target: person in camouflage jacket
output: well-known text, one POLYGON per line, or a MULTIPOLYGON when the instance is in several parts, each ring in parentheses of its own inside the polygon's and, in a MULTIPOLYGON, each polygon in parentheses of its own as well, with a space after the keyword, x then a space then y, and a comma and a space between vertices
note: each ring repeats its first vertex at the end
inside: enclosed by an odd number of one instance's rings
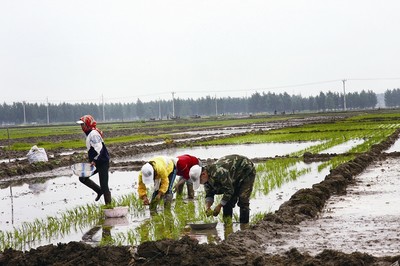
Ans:
POLYGON ((208 216, 212 215, 217 216, 223 207, 223 211, 224 221, 228 218, 232 219, 233 209, 237 203, 240 208, 240 223, 249 223, 250 207, 250 197, 252 192, 256 174, 256 170, 252 161, 244 156, 234 154, 225 156, 213 163, 205 166, 200 169, 200 166, 191 170, 190 176, 194 184, 194 187, 197 188, 199 183, 204 185, 204 187, 206 194, 206 212, 208 216), (222 198, 219 204, 218 203, 212 212, 211 208, 214 202, 214 195, 223 194, 222 198))

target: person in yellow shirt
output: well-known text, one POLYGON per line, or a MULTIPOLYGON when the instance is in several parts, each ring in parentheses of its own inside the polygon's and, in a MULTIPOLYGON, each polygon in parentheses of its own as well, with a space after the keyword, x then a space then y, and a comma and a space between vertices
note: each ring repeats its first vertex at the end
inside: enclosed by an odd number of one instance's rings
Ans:
POLYGON ((173 190, 172 190, 176 175, 176 169, 174 159, 168 157, 162 156, 154 157, 142 166, 138 179, 139 184, 138 189, 139 197, 145 205, 150 205, 150 210, 155 211, 160 200, 163 199, 164 201, 164 208, 170 208, 172 203, 173 195, 173 190), (151 197, 150 202, 147 196, 147 187, 152 185, 154 186, 154 190, 151 197))

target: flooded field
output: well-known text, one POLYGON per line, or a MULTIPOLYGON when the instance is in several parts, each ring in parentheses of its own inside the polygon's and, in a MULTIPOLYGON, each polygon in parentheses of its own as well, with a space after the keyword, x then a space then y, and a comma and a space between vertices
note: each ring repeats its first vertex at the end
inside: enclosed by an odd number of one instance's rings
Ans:
POLYGON ((270 252, 282 252, 296 246, 300 251, 315 255, 321 252, 325 249, 340 250, 347 253, 356 252, 364 252, 376 256, 394 256, 399 255, 400 245, 400 235, 398 223, 400 216, 399 210, 400 202, 400 181, 399 174, 400 168, 400 158, 390 158, 386 160, 377 162, 367 168, 365 172, 358 177, 356 184, 348 189, 346 195, 334 195, 327 203, 324 209, 316 220, 308 220, 300 224, 298 232, 286 235, 285 242, 276 242, 272 241, 264 246, 270 252))
MULTIPOLYGON (((217 263, 263 265, 335 265, 339 260, 345 265, 391 265, 400 259, 400 233, 396 224, 400 217, 396 212, 400 197, 398 172, 399 128, 396 118, 383 123, 381 118, 375 126, 372 118, 357 118, 342 125, 318 124, 333 117, 319 117, 305 120, 298 120, 228 128, 210 129, 198 134, 198 130, 185 130, 174 134, 172 145, 160 140, 123 146, 110 146, 114 154, 109 183, 113 198, 117 205, 130 205, 128 216, 121 218, 105 218, 101 208, 103 203, 94 201, 95 195, 73 175, 67 161, 59 161, 59 166, 49 171, 40 170, 26 164, 26 174, 16 175, 11 172, 0 180, 0 243, 2 247, 11 246, 16 249, 0 253, 0 261, 18 262, 20 257, 32 263, 45 259, 49 263, 57 256, 57 262, 79 264, 84 258, 96 260, 100 255, 103 261, 125 266, 129 260, 132 265, 163 264, 169 263, 195 265, 217 263), (251 223, 247 226, 239 226, 237 209, 235 209, 233 225, 224 224, 221 216, 213 219, 217 224, 216 229, 199 231, 191 228, 186 224, 204 219, 204 193, 201 187, 195 194, 195 200, 175 198, 170 212, 159 206, 157 214, 151 216, 147 206, 143 206, 137 199, 137 186, 138 170, 145 160, 157 155, 176 156, 186 153, 196 156, 205 161, 212 160, 233 153, 244 155, 256 161, 257 175, 251 200, 251 223), (257 141, 266 143, 214 146, 192 145, 190 141, 203 140, 234 136, 236 143, 245 143, 249 140, 245 134, 250 132, 257 141), (267 140, 264 131, 283 128, 288 125, 298 126, 307 121, 318 121, 316 125, 278 131, 267 140), (40 254, 30 251, 23 255, 17 251, 40 247, 40 254), (105 248, 108 256, 101 256, 105 248), (283 135, 284 143, 279 141, 283 135)), ((23 160, 2 159, 2 168, 15 167, 15 172, 22 171, 23 160)), ((61 154, 72 164, 75 151, 61 150, 54 154, 54 160, 61 154)), ((22 158, 21 153, 14 153, 15 158, 22 158)), ((98 183, 97 175, 91 178, 98 183)))
MULTIPOLYGON (((20 227, 26 222, 31 222, 37 219, 47 219, 47 217, 58 217, 64 212, 83 205, 92 204, 95 196, 93 192, 79 182, 78 177, 73 175, 68 166, 46 174, 54 176, 42 182, 32 182, 36 178, 40 179, 39 175, 32 175, 29 182, 16 186, 12 186, 0 189, 0 207, 1 211, 0 224, 2 230, 9 231, 20 227)), ((195 155, 201 158, 216 158, 236 152, 240 154, 267 157, 282 156, 298 151, 316 143, 299 143, 236 145, 210 147, 204 148, 200 147, 188 149, 173 149, 166 151, 160 151, 153 154, 140 155, 129 159, 138 160, 146 160, 156 155, 176 156, 185 152, 195 155)), ((318 163, 307 164, 298 163, 296 168, 301 169, 310 168, 307 173, 292 181, 275 188, 267 194, 255 191, 255 195, 251 201, 251 212, 253 216, 257 214, 274 211, 295 192, 300 189, 310 187, 314 184, 320 182, 324 176, 328 173, 329 169, 318 172, 318 163)), ((100 228, 105 224, 114 222, 110 231, 111 237, 115 234, 133 230, 147 219, 151 218, 148 210, 138 211, 131 208, 131 212, 125 219, 116 221, 99 221, 88 224, 61 236, 57 236, 44 240, 28 244, 26 248, 30 248, 50 243, 54 244, 59 242, 78 241, 85 239, 85 234, 92 228, 100 228)), ((109 184, 113 197, 116 198, 133 193, 137 195, 138 177, 138 171, 114 171, 110 172, 109 184)), ((236 224, 225 232, 224 224, 217 219, 218 224, 215 231, 206 232, 202 231, 182 232, 182 235, 187 233, 196 238, 201 242, 207 242, 211 235, 214 241, 222 241, 228 233, 240 230, 239 224, 236 224)), ((98 230, 95 235, 91 236, 88 242, 100 242, 102 237, 101 230, 98 230)), ((196 199, 191 203, 197 205, 197 200, 203 201, 204 195, 201 187, 196 193, 196 199)), ((91 179, 98 183, 98 178, 96 174, 91 179)), ((150 236, 150 239, 156 240, 158 236, 150 236)), ((184 204, 191 204, 187 200, 184 204)))
POLYGON ((315 142, 291 143, 275 143, 253 144, 231 145, 213 146, 178 148, 171 148, 167 150, 163 150, 144 154, 140 154, 130 157, 115 159, 116 162, 136 160, 140 160, 145 161, 153 157, 158 155, 174 157, 184 154, 189 154, 197 157, 201 159, 214 158, 219 158, 226 155, 233 154, 240 154, 249 158, 263 158, 288 155, 294 152, 303 150, 311 146, 321 143, 320 141, 313 141, 315 142))

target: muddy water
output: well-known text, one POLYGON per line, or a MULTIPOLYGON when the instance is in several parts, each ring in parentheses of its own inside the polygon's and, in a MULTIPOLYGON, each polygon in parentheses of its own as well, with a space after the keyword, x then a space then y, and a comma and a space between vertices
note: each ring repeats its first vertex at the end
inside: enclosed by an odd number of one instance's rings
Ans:
MULTIPOLYGON (((0 189, 0 228, 5 231, 10 231, 21 226, 22 222, 31 222, 35 219, 45 219, 49 216, 56 216, 75 207, 94 203, 95 194, 88 188, 79 182, 78 177, 74 176, 69 168, 61 168, 54 172, 54 177, 42 183, 27 184, 0 189)), ((256 192, 256 197, 251 201, 252 215, 275 210, 298 189, 312 186, 312 184, 320 182, 327 172, 317 173, 317 163, 307 165, 299 164, 297 168, 308 167, 312 169, 309 173, 272 191, 267 196, 256 192)), ((245 145, 225 147, 194 148, 192 154, 205 158, 215 158, 235 152, 254 156, 271 157, 278 155, 283 155, 303 149, 313 144, 307 143, 293 143, 289 144, 271 144, 245 145)), ((132 171, 124 172, 116 171, 110 174, 109 185, 115 198, 131 193, 137 193, 137 183, 138 171, 132 171)), ((111 234, 115 234, 119 232, 124 232, 137 226, 146 219, 150 218, 149 211, 139 214, 131 212, 127 217, 126 221, 117 221, 113 226, 111 234)), ((198 238, 200 242, 207 242, 211 235, 215 238, 220 240, 226 237, 224 225, 220 222, 215 231, 203 232, 194 231, 189 233, 194 237, 198 238)), ((80 241, 82 237, 91 227, 80 228, 77 233, 72 230, 70 234, 49 241, 54 243, 74 240, 80 241)), ((165 153, 171 156, 188 152, 188 149, 177 149, 172 153, 166 150, 165 153)), ((93 237, 91 241, 100 241, 103 230, 99 230, 93 237)), ((229 231, 235 231, 240 229, 237 223, 229 231)), ((98 184, 98 178, 96 174, 91 178, 98 184)), ((149 154, 141 158, 147 158, 153 156, 149 154)), ((42 245, 47 243, 36 243, 42 245)))
MULTIPOLYGON (((2 214, 0 220, 0 225, 3 230, 8 231, 18 227, 25 221, 32 221, 35 219, 44 219, 48 216, 56 216, 66 210, 78 206, 92 203, 95 196, 91 191, 79 182, 76 176, 71 175, 69 176, 60 176, 42 183, 28 185, 26 184, 19 187, 14 187, 1 190, 0 194, 2 214)), ((251 200, 252 214, 274 211, 296 191, 302 188, 311 187, 312 184, 320 182, 327 172, 322 173, 318 173, 317 168, 318 164, 314 163, 312 165, 303 165, 312 169, 309 173, 293 181, 273 190, 267 195, 258 194, 255 198, 251 200)), ((114 197, 122 196, 137 191, 137 181, 138 171, 130 172, 115 172, 110 175, 110 185, 114 197)), ((133 229, 138 226, 145 220, 150 218, 149 210, 139 215, 132 213, 127 216, 126 220, 112 221, 108 221, 112 226, 111 235, 133 229)), ((208 242, 210 236, 218 240, 224 239, 227 233, 240 230, 239 224, 234 224, 233 228, 229 228, 229 232, 220 221, 215 231, 192 231, 188 233, 192 236, 196 238, 201 242, 208 242)), ((80 241, 85 233, 91 229, 91 225, 77 231, 71 230, 71 233, 51 240, 52 243, 64 242, 73 240, 80 241)), ((95 243, 101 240, 102 236, 101 226, 99 226, 99 231, 93 236, 90 241, 95 243)), ((195 193, 200 194, 201 189, 195 193)), ((96 176, 92 179, 97 181, 96 176)), ((42 242, 40 245, 47 244, 42 242)), ((235 209, 236 214, 239 211, 235 209)))
POLYGON ((319 153, 325 153, 329 154, 334 153, 339 154, 347 152, 353 148, 364 143, 364 140, 358 139, 354 139, 335 146, 331 148, 322 151, 319 153))
MULTIPOLYGON (((22 222, 31 222, 35 219, 44 219, 49 216, 56 216, 75 207, 88 204, 92 204, 95 194, 88 188, 79 182, 78 177, 74 176, 69 168, 61 168, 54 172, 54 177, 42 183, 24 184, 17 186, 5 188, 0 190, 0 207, 1 211, 0 226, 4 231, 10 231, 21 226, 22 222)), ((177 149, 170 151, 167 155, 173 156, 187 152, 205 158, 215 158, 235 152, 247 155, 260 156, 268 156, 283 155, 300 150, 313 144, 311 143, 293 143, 289 144, 268 144, 250 145, 214 147, 187 149, 177 149)), ((325 176, 314 173, 297 180, 297 181, 277 189, 268 195, 259 195, 252 201, 252 213, 271 211, 275 209, 292 195, 295 190, 305 186, 309 186, 314 182, 318 182, 315 177, 325 176)), ((117 198, 130 193, 136 193, 137 189, 137 181, 138 171, 121 172, 117 171, 110 173, 109 185, 112 190, 112 195, 117 198)), ((148 212, 139 217, 129 216, 128 222, 129 226, 125 223, 121 229, 118 225, 114 227, 114 232, 129 229, 131 225, 138 224, 145 219, 151 218, 148 212)), ((64 238, 80 240, 84 231, 91 229, 82 227, 82 231, 68 236, 62 236, 64 238)), ((221 239, 225 238, 222 224, 217 227, 217 233, 221 239)), ((149 154, 137 159, 150 158, 153 154, 149 154)), ((206 241, 207 236, 202 240, 202 234, 199 234, 199 241, 206 241)), ((98 178, 96 174, 91 179, 98 183, 98 178)), ((58 239, 54 241, 65 241, 62 239, 58 239)), ((197 236, 197 231, 192 233, 197 236)))
POLYGON ((166 150, 143 154, 136 155, 128 158, 114 160, 117 162, 133 160, 144 161, 158 155, 175 157, 176 156, 184 154, 189 154, 202 159, 211 158, 219 158, 226 155, 233 154, 240 154, 252 158, 260 158, 289 155, 289 154, 322 143, 318 141, 313 142, 291 143, 272 143, 254 144, 232 145, 213 146, 201 147, 173 148, 166 150))
POLYGON ((400 139, 398 139, 386 152, 390 153, 391 152, 400 152, 400 139))
POLYGON ((376 256, 392 256, 399 255, 400 245, 399 223, 400 219, 400 180, 399 176, 400 168, 400 160, 396 158, 391 158, 381 162, 377 162, 367 168, 365 172, 357 177, 355 185, 348 187, 346 195, 332 196, 327 203, 319 219, 315 220, 307 220, 300 224, 298 234, 286 235, 285 242, 274 243, 270 242, 266 248, 267 252, 285 252, 291 247, 297 247, 300 251, 315 255, 325 249, 339 250, 346 253, 358 251, 367 253, 376 256))

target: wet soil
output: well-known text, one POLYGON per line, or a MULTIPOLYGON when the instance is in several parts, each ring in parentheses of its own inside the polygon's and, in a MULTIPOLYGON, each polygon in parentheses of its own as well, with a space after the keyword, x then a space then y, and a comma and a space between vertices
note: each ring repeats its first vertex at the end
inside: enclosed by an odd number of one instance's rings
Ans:
MULTIPOLYGON (((350 191, 357 191, 356 187, 371 186, 371 182, 361 182, 357 177, 370 166, 391 158, 398 158, 398 153, 384 153, 398 138, 400 131, 398 130, 389 138, 378 145, 374 145, 369 152, 357 155, 355 159, 339 166, 328 174, 323 181, 308 189, 302 189, 298 191, 275 212, 267 214, 263 220, 258 223, 231 234, 221 244, 199 244, 197 240, 186 236, 178 240, 167 239, 159 241, 146 242, 136 247, 130 246, 116 246, 94 247, 84 243, 72 242, 66 244, 50 245, 44 246, 24 252, 10 249, 0 253, 0 265, 391 265, 400 259, 400 254, 382 255, 373 255, 374 250, 380 250, 388 241, 398 247, 400 231, 395 228, 391 233, 395 236, 388 240, 376 238, 368 249, 333 249, 321 247, 321 239, 335 234, 340 226, 346 223, 346 217, 331 215, 330 223, 340 225, 331 231, 327 226, 324 231, 313 230, 325 224, 323 213, 327 213, 327 208, 336 202, 354 196, 350 191), (311 229, 310 235, 303 234, 311 229)), ((39 166, 33 166, 19 162, 1 167, 1 177, 7 182, 17 182, 13 179, 14 171, 20 171, 19 175, 28 172, 43 171, 47 168, 69 165, 73 162, 81 160, 81 154, 72 154, 62 159, 55 157, 57 164, 52 160, 39 166)), ((304 161, 321 161, 336 155, 323 155, 304 154, 304 161)), ((166 147, 172 144, 162 144, 143 148, 153 151, 166 147)), ((380 219, 388 222, 393 221, 393 216, 380 214, 380 219)), ((365 232, 361 231, 353 238, 362 243, 365 232)), ((122 170, 126 166, 122 163, 111 166, 122 170)), ((115 155, 119 153, 119 147, 111 147, 115 155)), ((366 219, 358 222, 365 222, 364 226, 368 227, 370 220, 366 219)), ((138 169, 143 162, 136 162, 138 169)), ((380 190, 374 190, 374 195, 379 194, 380 190)), ((131 161, 128 166, 132 168, 131 161)), ((343 231, 342 236, 347 233, 343 231)))

